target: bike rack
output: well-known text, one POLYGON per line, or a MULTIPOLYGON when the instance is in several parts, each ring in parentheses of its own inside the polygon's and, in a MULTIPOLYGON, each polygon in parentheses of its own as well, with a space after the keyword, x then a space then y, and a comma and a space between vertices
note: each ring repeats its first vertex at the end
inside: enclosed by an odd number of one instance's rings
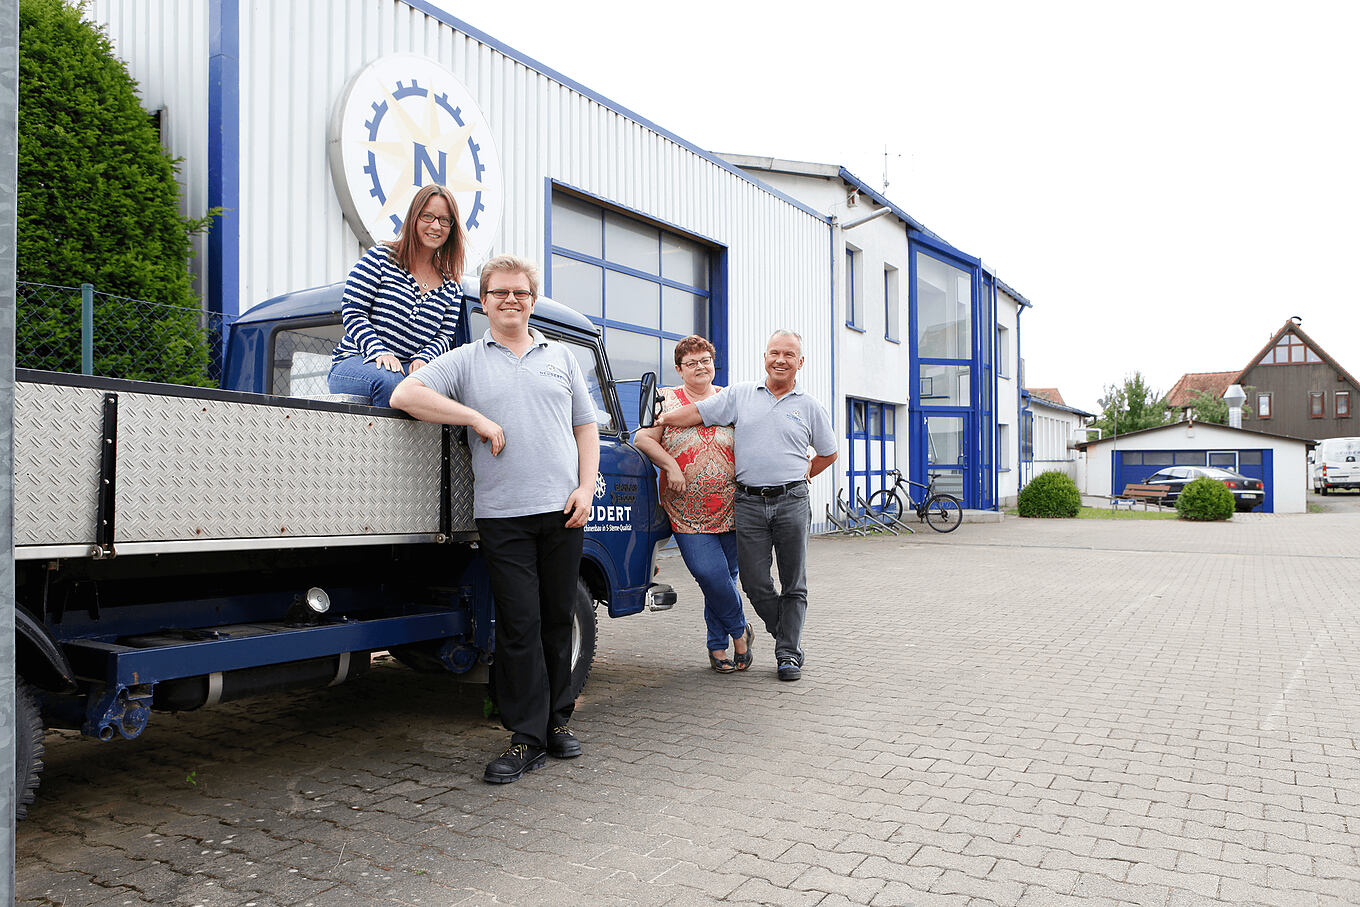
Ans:
POLYGON ((850 509, 843 498, 843 490, 838 492, 836 500, 836 507, 834 516, 828 504, 828 517, 830 522, 838 527, 838 531, 848 535, 862 536, 868 534, 869 530, 863 525, 860 516, 850 509))
MULTIPOLYGON (((899 522, 895 520, 884 521, 880 519, 873 514, 866 500, 862 494, 856 491, 856 502, 863 512, 863 518, 874 525, 890 532, 896 537, 901 534, 889 524, 892 522, 899 522)), ((910 533, 911 530, 907 527, 903 526, 900 528, 907 528, 910 533)))

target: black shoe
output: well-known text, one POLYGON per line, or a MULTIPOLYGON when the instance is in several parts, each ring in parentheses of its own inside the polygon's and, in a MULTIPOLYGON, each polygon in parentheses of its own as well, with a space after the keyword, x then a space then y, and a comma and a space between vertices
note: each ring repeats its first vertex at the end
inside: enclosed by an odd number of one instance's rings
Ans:
POLYGON ((801 677, 801 668, 796 659, 789 657, 780 657, 777 663, 777 674, 780 681, 798 681, 801 677))
POLYGON ((515 744, 496 759, 487 765, 482 779, 489 783, 510 783, 518 780, 527 772, 543 767, 546 763, 546 753, 544 749, 524 744, 515 744))
POLYGON ((582 748, 579 741, 567 726, 558 726, 551 729, 548 735, 547 753, 557 759, 566 759, 578 757, 582 754, 582 748))

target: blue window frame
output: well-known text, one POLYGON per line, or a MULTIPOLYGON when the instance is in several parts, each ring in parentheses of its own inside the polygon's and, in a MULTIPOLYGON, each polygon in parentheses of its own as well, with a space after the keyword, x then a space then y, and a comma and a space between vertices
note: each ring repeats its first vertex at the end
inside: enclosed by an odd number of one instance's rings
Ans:
POLYGON ((887 473, 897 465, 896 434, 896 405, 889 403, 851 398, 847 398, 847 433, 849 453, 846 474, 851 505, 856 507, 860 496, 866 500, 874 491, 891 486, 887 473))
POLYGON ((885 265, 883 277, 884 311, 885 321, 885 339, 895 343, 900 343, 900 316, 901 308, 899 297, 898 269, 885 265))
POLYGON ((647 371, 656 371, 663 385, 674 383, 673 343, 694 333, 711 339, 720 351, 715 378, 721 384, 725 369, 724 337, 714 336, 721 320, 713 312, 720 250, 649 220, 612 209, 553 186, 548 214, 550 263, 546 291, 555 300, 571 306, 601 328, 615 379, 634 379, 647 371))
POLYGON ((863 330, 859 283, 860 277, 858 262, 859 252, 847 246, 845 256, 845 283, 846 325, 857 330, 863 330))

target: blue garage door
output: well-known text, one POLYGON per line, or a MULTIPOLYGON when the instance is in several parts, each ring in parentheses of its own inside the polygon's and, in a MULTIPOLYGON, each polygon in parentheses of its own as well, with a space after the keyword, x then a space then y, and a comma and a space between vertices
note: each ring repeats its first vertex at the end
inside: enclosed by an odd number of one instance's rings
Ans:
POLYGON ((1154 451, 1117 451, 1114 488, 1119 491, 1129 484, 1143 484, 1153 473, 1170 466, 1215 466, 1234 470, 1245 476, 1262 480, 1265 487, 1265 500, 1260 512, 1274 512, 1272 483, 1270 477, 1273 470, 1272 450, 1255 449, 1225 450, 1221 449, 1154 451))

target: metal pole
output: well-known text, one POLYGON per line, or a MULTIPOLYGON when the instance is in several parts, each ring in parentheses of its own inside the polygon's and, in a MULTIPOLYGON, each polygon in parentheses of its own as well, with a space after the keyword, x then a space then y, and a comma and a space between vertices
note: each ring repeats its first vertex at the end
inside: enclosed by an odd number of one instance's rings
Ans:
POLYGON ((81 333, 81 352, 82 374, 87 375, 93 375, 93 286, 88 283, 81 283, 82 310, 81 333))
POLYGON ((0 788, 4 792, 0 806, 0 850, 4 865, 0 873, 0 903, 13 904, 15 893, 15 850, 16 760, 15 645, 15 579, 13 549, 13 426, 16 299, 18 43, 18 0, 0 0, 0 730, 0 772, 4 772, 0 788))

